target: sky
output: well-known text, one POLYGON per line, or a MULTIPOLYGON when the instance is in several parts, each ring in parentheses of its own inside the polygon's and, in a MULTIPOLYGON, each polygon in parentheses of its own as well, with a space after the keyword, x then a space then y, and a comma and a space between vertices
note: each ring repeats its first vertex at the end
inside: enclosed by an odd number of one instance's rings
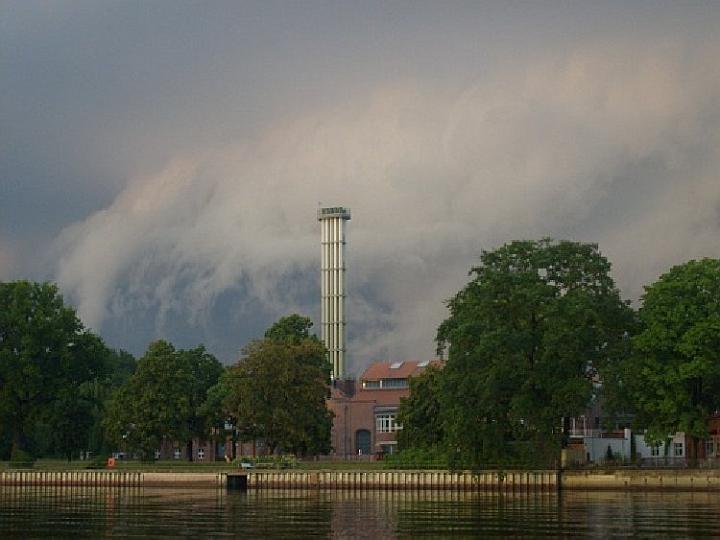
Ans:
POLYGON ((613 265, 613 274, 624 298, 638 302, 644 287, 670 268, 692 258, 720 256, 720 2, 644 1, 365 2, 0 0, 0 280, 54 280, 84 322, 110 345, 140 355, 153 339, 167 339, 182 349, 202 343, 225 363, 235 362, 242 348, 282 315, 297 312, 310 316, 319 327, 319 205, 351 207, 347 249, 349 370, 357 374, 371 361, 432 358, 436 328, 448 314, 444 303, 464 285, 481 252, 517 239, 550 237, 597 243, 613 265))

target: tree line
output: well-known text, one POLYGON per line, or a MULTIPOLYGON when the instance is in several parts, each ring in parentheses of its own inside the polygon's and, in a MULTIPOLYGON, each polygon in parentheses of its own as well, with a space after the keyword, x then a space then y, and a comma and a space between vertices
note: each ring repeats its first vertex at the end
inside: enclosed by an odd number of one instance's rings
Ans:
POLYGON ((582 415, 590 404, 600 399, 608 418, 625 421, 637 429, 647 430, 645 438, 650 445, 666 442, 676 431, 686 432, 689 458, 696 458, 699 441, 708 436, 706 419, 720 409, 720 259, 694 260, 672 268, 646 288, 638 310, 622 298, 610 274, 611 265, 594 244, 545 239, 537 241, 514 241, 492 251, 483 252, 468 284, 448 301, 449 317, 440 325, 437 335, 438 353, 447 357, 444 369, 431 368, 410 382, 411 396, 400 405, 399 420, 405 428, 399 433, 399 445, 405 452, 454 465, 476 467, 507 464, 552 465, 567 440, 569 418, 582 415))
POLYGON ((184 445, 191 460, 194 440, 264 440, 270 450, 281 449, 299 454, 315 454, 329 451, 331 417, 325 405, 330 368, 323 343, 310 334, 311 319, 297 315, 282 318, 265 332, 265 336, 248 344, 235 364, 226 368, 201 345, 190 350, 177 349, 165 340, 153 341, 139 360, 124 351, 112 350, 82 324, 73 308, 65 304, 55 284, 18 281, 0 284, 0 460, 31 461, 38 457, 78 458, 82 452, 105 459, 112 451, 122 450, 151 461, 163 444, 184 445))
MULTIPOLYGON (((637 309, 623 299, 611 276, 611 265, 594 244, 545 239, 511 242, 495 250, 483 252, 467 283, 448 303, 449 315, 437 331, 438 352, 447 360, 443 369, 430 368, 410 382, 411 396, 402 402, 398 419, 405 428, 398 435, 400 448, 460 467, 512 463, 548 465, 567 441, 568 419, 580 416, 592 402, 601 401, 609 417, 621 418, 646 431, 646 442, 660 443, 679 430, 689 436, 688 456, 695 457, 699 441, 707 436, 706 418, 720 408, 720 260, 704 259, 675 266, 646 288, 637 309)), ((324 345, 310 333, 311 319, 297 315, 285 316, 245 347, 237 363, 226 368, 202 346, 182 351, 166 341, 151 342, 141 359, 107 347, 99 337, 88 330, 52 283, 16 282, 0 283, 0 459, 30 460, 40 456, 62 456, 70 460, 86 449, 101 457, 118 448, 150 460, 164 443, 184 444, 192 457, 194 439, 265 440, 268 449, 309 455, 330 452, 331 415, 326 406, 330 368, 324 345)))

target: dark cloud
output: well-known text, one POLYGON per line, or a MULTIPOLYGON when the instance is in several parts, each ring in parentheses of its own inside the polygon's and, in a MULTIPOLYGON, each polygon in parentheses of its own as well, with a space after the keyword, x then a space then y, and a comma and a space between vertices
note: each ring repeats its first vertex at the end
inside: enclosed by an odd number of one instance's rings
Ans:
POLYGON ((460 287, 480 251, 513 238, 552 235, 598 242, 615 263, 617 279, 631 298, 667 266, 690 257, 717 255, 719 97, 717 10, 710 4, 596 2, 571 4, 378 3, 6 2, 0 20, 0 182, 0 277, 56 278, 85 319, 115 344, 140 352, 151 338, 165 336, 185 346, 204 341, 226 360, 277 316, 297 309, 317 317, 318 232, 313 213, 318 202, 352 206, 354 213, 349 226, 351 353, 357 369, 375 356, 429 357, 435 328, 444 315, 443 300, 460 287))

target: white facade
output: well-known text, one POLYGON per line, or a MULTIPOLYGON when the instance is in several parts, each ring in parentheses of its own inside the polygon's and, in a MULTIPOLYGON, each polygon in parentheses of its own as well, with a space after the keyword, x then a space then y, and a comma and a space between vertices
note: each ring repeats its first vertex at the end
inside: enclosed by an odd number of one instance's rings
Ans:
POLYGON ((632 434, 630 429, 624 429, 621 436, 610 437, 606 434, 598 432, 584 438, 585 449, 590 462, 597 463, 602 463, 606 461, 608 447, 615 458, 621 460, 629 460, 631 452, 631 440, 632 434))
POLYGON ((341 379, 345 378, 345 355, 346 349, 345 324, 345 221, 350 220, 350 209, 342 207, 319 208, 318 216, 321 226, 321 338, 329 352, 329 356, 332 366, 332 379, 341 379))
POLYGON ((628 461, 632 459, 631 452, 632 446, 631 437, 635 437, 635 455, 638 460, 651 460, 655 459, 665 461, 676 459, 682 459, 686 457, 685 438, 684 432, 678 432, 671 438, 669 447, 666 451, 664 443, 654 447, 647 444, 644 438, 644 434, 633 434, 630 429, 624 429, 621 436, 611 436, 607 433, 594 433, 584 436, 584 443, 587 459, 593 463, 602 463, 606 461, 609 447, 615 459, 622 461, 628 461))

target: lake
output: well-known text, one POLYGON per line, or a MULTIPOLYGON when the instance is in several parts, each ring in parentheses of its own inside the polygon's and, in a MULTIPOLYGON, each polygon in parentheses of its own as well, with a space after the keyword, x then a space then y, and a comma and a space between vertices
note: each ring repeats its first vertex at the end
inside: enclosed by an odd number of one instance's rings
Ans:
POLYGON ((701 536, 720 536, 720 499, 716 493, 638 492, 585 492, 502 494, 457 493, 453 492, 269 490, 244 493, 198 489, 192 490, 107 488, 0 487, 0 538, 76 537, 177 537, 192 538, 216 536, 254 538, 401 538, 561 536, 567 537, 654 536, 690 537, 701 536))

